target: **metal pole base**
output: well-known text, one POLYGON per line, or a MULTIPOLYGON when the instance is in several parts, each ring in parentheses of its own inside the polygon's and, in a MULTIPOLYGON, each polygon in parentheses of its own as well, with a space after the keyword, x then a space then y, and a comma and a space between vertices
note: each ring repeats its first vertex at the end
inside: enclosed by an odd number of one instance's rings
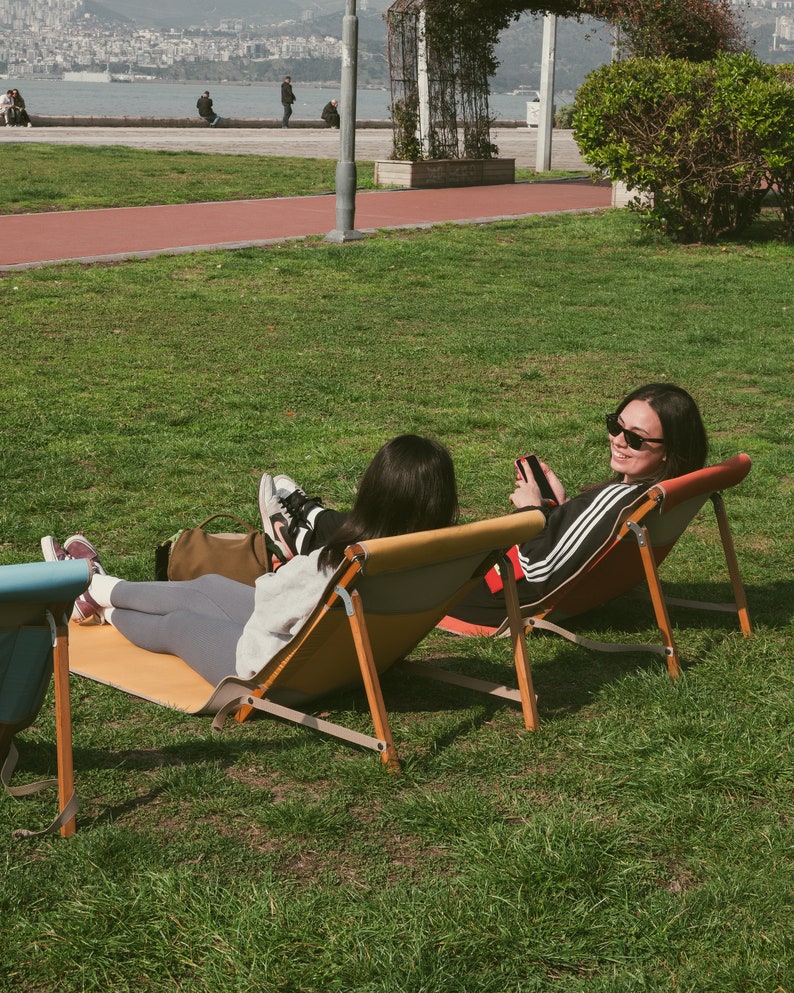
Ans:
POLYGON ((339 244, 360 240, 364 239, 364 234, 358 230, 342 229, 334 229, 326 235, 324 241, 339 244))

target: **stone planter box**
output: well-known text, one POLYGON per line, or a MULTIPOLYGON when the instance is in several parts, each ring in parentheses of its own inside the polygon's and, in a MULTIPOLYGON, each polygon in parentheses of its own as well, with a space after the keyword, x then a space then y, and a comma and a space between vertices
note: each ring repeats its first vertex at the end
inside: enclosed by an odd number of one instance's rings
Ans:
POLYGON ((515 159, 505 158, 501 159, 443 159, 414 162, 397 160, 376 161, 374 179, 376 186, 408 188, 435 188, 506 184, 515 182, 515 159))
POLYGON ((615 181, 612 185, 612 207, 626 207, 629 203, 635 199, 639 199, 641 203, 647 206, 653 206, 653 199, 652 195, 644 191, 633 189, 629 190, 623 181, 615 181))

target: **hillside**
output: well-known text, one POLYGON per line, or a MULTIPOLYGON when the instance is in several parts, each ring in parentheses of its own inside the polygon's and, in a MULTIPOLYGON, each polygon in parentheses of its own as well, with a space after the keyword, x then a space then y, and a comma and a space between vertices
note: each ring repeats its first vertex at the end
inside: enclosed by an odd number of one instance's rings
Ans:
MULTIPOLYGON (((221 18, 240 18, 264 30, 278 25, 283 34, 311 33, 340 37, 345 0, 226 0, 221 7, 215 0, 123 0, 86 0, 86 8, 102 17, 137 25, 164 28, 184 28, 194 25, 217 26, 221 18), (311 11, 311 21, 303 21, 303 14, 311 11)), ((588 72, 611 59, 611 34, 607 25, 588 18, 580 22, 570 19, 559 19, 558 28, 555 90, 575 92, 588 72)), ((539 87, 542 38, 542 18, 525 14, 504 33, 497 50, 500 67, 492 83, 493 92, 508 92, 520 86, 539 87)), ((383 15, 392 0, 358 0, 359 42, 362 52, 382 53, 385 49, 386 30, 383 15)), ((745 12, 748 36, 756 56, 765 61, 792 61, 790 53, 769 52, 777 11, 754 7, 745 12)), ((386 82, 385 64, 374 60, 366 67, 365 83, 386 82)), ((307 78, 328 79, 329 67, 327 63, 306 67, 307 78)), ((283 67, 273 65, 275 79, 283 67)), ((227 63, 228 78, 237 78, 227 63)))
MULTIPOLYGON (((574 92, 592 69, 609 61, 611 57, 610 32, 607 26, 589 19, 579 22, 568 19, 559 19, 557 29, 555 90, 574 92)), ((492 83, 493 92, 509 92, 521 85, 539 88, 542 52, 543 18, 524 16, 504 33, 497 50, 500 66, 492 83)))
MULTIPOLYGON (((86 0, 85 9, 104 17, 121 19, 142 26, 185 28, 194 25, 217 25, 221 18, 241 18, 258 25, 274 25, 291 20, 300 22, 303 12, 310 10, 316 22, 329 15, 338 26, 345 8, 344 0, 317 0, 310 2, 303 0, 225 0, 221 6, 214 0, 163 0, 159 3, 154 0, 86 0)), ((365 3, 358 1, 359 13, 371 12, 382 13, 389 5, 389 0, 369 0, 365 3)))

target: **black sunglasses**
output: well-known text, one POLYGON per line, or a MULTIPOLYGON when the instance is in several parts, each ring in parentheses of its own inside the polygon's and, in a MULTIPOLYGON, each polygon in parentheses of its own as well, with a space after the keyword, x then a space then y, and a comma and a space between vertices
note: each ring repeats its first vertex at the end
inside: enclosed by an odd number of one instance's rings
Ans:
POLYGON ((631 430, 624 428, 619 422, 617 413, 611 413, 606 415, 606 424, 609 435, 615 437, 622 433, 628 446, 634 450, 639 450, 642 446, 644 442, 663 443, 665 439, 659 438, 649 438, 641 435, 631 430))

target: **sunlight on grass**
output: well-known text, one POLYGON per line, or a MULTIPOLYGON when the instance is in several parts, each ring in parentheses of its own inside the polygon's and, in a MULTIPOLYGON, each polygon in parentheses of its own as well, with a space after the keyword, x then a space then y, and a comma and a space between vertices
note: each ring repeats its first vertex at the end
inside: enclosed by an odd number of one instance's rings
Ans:
MULTIPOLYGON (((0 803, 0 832, 8 844, 0 875, 0 909, 8 922, 0 967, 19 990, 352 991, 379 993, 590 993, 788 990, 792 971, 792 617, 791 250, 765 237, 740 245, 682 248, 643 238, 627 211, 376 235, 350 246, 305 243, 95 266, 60 265, 0 276, 4 305, 0 533, 0 562, 38 560, 40 536, 86 530, 112 571, 134 580, 152 578, 154 545, 177 529, 224 509, 257 523, 256 486, 261 471, 286 471, 329 505, 349 506, 360 474, 381 442, 403 430, 435 434, 454 452, 465 520, 506 512, 514 457, 532 449, 549 459, 571 490, 608 474, 602 414, 639 382, 669 379, 690 388, 703 408, 714 461, 747 450, 754 470, 726 500, 757 632, 745 641, 730 616, 673 611, 686 671, 674 685, 658 658, 594 653, 536 634, 529 641, 543 728, 527 734, 511 705, 390 672, 383 685, 404 763, 403 776, 387 776, 376 757, 266 718, 213 735, 207 718, 188 718, 78 678, 72 685, 76 775, 82 805, 75 838, 10 843, 11 830, 47 820, 51 797, 0 803)), ((706 511, 662 568, 673 594, 723 600, 728 590, 712 520, 706 511)), ((433 634, 417 649, 416 658, 453 658, 467 671, 512 681, 507 644, 433 634)), ((49 699, 34 727, 20 735, 25 779, 52 772, 54 719, 49 699)), ((653 633, 645 607, 620 603, 581 620, 582 633, 653 633)), ((341 719, 366 726, 364 695, 353 689, 321 702, 341 719)), ((190 159, 164 157, 163 174, 191 176, 190 159)), ((41 176, 40 191, 58 190, 54 177, 41 176)))

